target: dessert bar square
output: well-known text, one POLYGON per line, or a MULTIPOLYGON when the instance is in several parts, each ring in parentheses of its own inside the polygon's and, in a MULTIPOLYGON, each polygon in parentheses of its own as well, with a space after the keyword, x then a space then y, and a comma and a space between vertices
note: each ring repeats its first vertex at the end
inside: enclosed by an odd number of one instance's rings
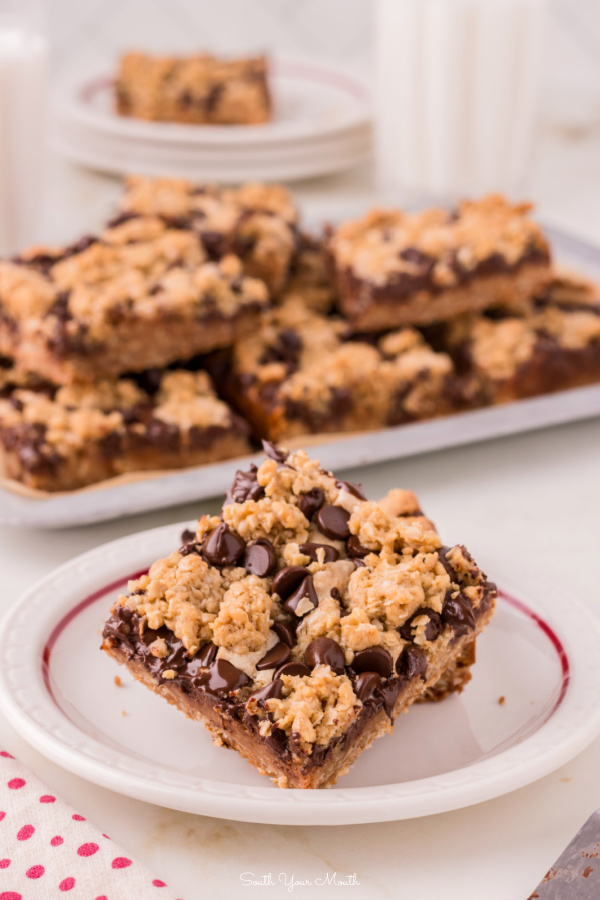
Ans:
POLYGON ((19 481, 27 487, 48 491, 73 490, 126 472, 178 468, 206 463, 243 455, 248 452, 247 427, 213 391, 207 372, 169 371, 151 371, 137 377, 58 387, 31 375, 15 371, 7 359, 0 370, 0 475, 19 481))
POLYGON ((344 223, 331 232, 328 243, 335 274, 340 309, 358 331, 380 331, 404 325, 426 325, 464 313, 502 304, 521 305, 545 287, 549 280, 549 248, 541 229, 528 217, 528 204, 510 205, 497 194, 475 201, 464 201, 453 211, 435 208, 416 213, 405 213, 393 210, 373 210, 360 219, 344 223))
POLYGON ((209 185, 199 185, 183 179, 132 177, 125 179, 125 190, 120 202, 122 216, 158 216, 175 227, 186 229, 198 235, 209 258, 217 260, 229 252, 241 257, 246 274, 264 280, 275 296, 284 287, 299 241, 297 226, 298 214, 290 193, 283 186, 248 183, 238 188, 221 188, 209 185))
POLYGON ((262 56, 225 60, 207 54, 184 57, 159 57, 137 52, 129 52, 121 58, 115 88, 116 108, 120 115, 156 121, 220 125, 252 125, 268 122, 271 116, 271 104, 268 83, 268 67, 266 58, 262 56))
POLYGON ((530 303, 520 315, 506 310, 480 315, 459 317, 437 329, 436 342, 453 356, 458 371, 468 386, 467 391, 479 404, 500 403, 584 385, 600 380, 600 292, 597 285, 581 276, 558 271, 548 290, 530 303))
POLYGON ((372 339, 353 335, 343 319, 322 316, 292 297, 266 315, 260 328, 233 345, 230 361, 215 368, 215 377, 227 397, 251 423, 258 435, 276 441, 298 435, 326 432, 357 432, 401 424, 447 413, 456 408, 454 366, 448 354, 435 352, 416 329, 406 328, 372 339))
POLYGON ((103 633, 103 649, 141 682, 209 729, 216 743, 235 749, 252 765, 282 788, 317 788, 332 785, 376 738, 390 732, 395 718, 413 702, 462 688, 467 679, 476 637, 492 617, 497 592, 463 546, 446 547, 410 492, 397 491, 381 504, 366 500, 359 486, 338 479, 301 451, 289 453, 266 443, 267 459, 259 466, 238 472, 219 516, 202 516, 195 531, 184 532, 182 548, 156 562, 115 601, 103 633))
POLYGON ((125 221, 68 249, 34 248, 15 260, 0 262, 0 353, 13 358, 22 370, 34 372, 54 383, 89 381, 165 365, 225 346, 257 324, 260 312, 268 304, 268 292, 263 282, 243 275, 240 260, 229 254, 217 262, 208 261, 202 243, 194 233, 171 226, 157 217, 146 216, 125 221))

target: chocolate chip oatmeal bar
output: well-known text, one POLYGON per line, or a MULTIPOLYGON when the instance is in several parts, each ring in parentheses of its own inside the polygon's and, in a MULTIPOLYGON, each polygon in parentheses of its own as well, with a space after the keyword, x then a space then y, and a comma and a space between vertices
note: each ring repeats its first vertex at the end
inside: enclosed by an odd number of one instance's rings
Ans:
POLYGON ((474 638, 492 618, 497 592, 463 546, 445 547, 430 522, 422 515, 413 494, 397 491, 382 504, 367 501, 357 485, 339 480, 300 450, 291 454, 267 444, 265 462, 237 474, 219 516, 202 516, 195 531, 184 532, 182 548, 154 564, 115 601, 105 627, 102 648, 138 680, 208 728, 216 743, 233 748, 280 787, 313 788, 331 786, 376 738, 390 732, 395 718, 414 701, 462 687, 467 679, 474 638))
POLYGON ((247 427, 214 392, 206 372, 170 371, 149 371, 138 377, 99 381, 94 384, 56 387, 33 376, 13 370, 8 360, 2 360, 0 371, 0 474, 35 489, 50 491, 73 490, 126 472, 181 468, 243 455, 248 452, 247 427))
POLYGON ((119 205, 123 216, 158 216, 173 226, 197 234, 209 259, 217 260, 228 253, 234 253, 242 260, 245 273, 266 282, 272 294, 276 295, 285 285, 299 240, 297 228, 298 214, 290 193, 283 186, 248 183, 238 188, 225 189, 209 185, 199 185, 183 179, 135 177, 125 179, 125 190, 119 205))
POLYGON ((448 354, 435 352, 415 329, 403 328, 371 341, 352 335, 343 319, 323 317, 291 296, 286 302, 266 315, 261 327, 234 344, 229 361, 224 365, 225 379, 215 368, 215 377, 227 397, 252 424, 257 434, 275 441, 303 434, 364 431, 432 417, 450 412, 455 408, 454 367, 448 354))
POLYGON ((470 383, 468 390, 479 404, 500 403, 585 385, 600 380, 600 292, 597 285, 581 276, 559 270, 555 272, 551 285, 542 295, 532 300, 520 315, 509 310, 493 311, 479 315, 458 317, 436 329, 435 343, 452 355, 460 376, 470 383))
POLYGON ((269 89, 267 60, 263 56, 224 60, 205 54, 187 57, 159 57, 137 52, 129 52, 121 58, 115 88, 116 107, 118 114, 145 120, 199 124, 226 125, 251 125, 265 123, 271 119, 271 105, 269 89))
POLYGON ((473 312, 505 303, 518 306, 545 288, 550 276, 548 245, 540 228, 528 217, 529 204, 510 205, 501 196, 491 195, 480 200, 462 202, 454 212, 438 208, 408 214, 393 210, 373 210, 360 219, 343 224, 330 233, 329 248, 334 268, 340 308, 358 331, 380 331, 404 325, 426 325, 468 312, 473 312))
POLYGON ((158 217, 144 216, 110 227, 96 237, 85 238, 73 247, 59 250, 34 248, 14 261, 0 262, 0 353, 13 358, 22 370, 34 372, 52 382, 63 384, 114 377, 126 372, 161 366, 227 345, 253 327, 268 302, 268 292, 263 282, 243 275, 241 261, 231 254, 216 262, 208 261, 203 245, 195 233, 170 225, 158 217))

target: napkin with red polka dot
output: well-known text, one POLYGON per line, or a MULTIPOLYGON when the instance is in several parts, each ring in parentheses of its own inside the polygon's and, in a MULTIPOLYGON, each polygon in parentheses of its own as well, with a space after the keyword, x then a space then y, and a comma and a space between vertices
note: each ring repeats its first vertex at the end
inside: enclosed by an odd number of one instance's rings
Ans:
POLYGON ((52 900, 58 898, 75 900, 178 900, 164 882, 154 876, 141 864, 127 855, 104 834, 99 833, 87 820, 50 792, 39 779, 5 751, 0 751, 0 900, 52 900))

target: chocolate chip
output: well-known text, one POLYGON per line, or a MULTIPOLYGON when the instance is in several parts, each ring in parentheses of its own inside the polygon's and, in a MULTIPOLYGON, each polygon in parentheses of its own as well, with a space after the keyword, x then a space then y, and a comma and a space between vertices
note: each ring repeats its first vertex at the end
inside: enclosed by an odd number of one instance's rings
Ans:
POLYGON ((281 620, 276 620, 273 625, 273 630, 277 635, 281 641, 288 644, 290 647, 294 645, 296 641, 294 624, 281 620))
POLYGON ((392 658, 388 651, 383 647, 379 646, 374 646, 356 652, 352 663, 352 667, 356 673, 368 672, 376 672, 383 678, 388 678, 392 672, 393 664, 392 658))
POLYGON ((200 235, 200 240, 210 259, 217 259, 224 255, 227 251, 227 243, 223 234, 217 231, 207 229, 202 231, 200 235))
POLYGON ((319 637, 310 642, 305 651, 304 656, 305 663, 312 668, 318 665, 328 665, 332 670, 338 674, 344 673, 345 667, 345 662, 343 650, 339 644, 335 640, 325 637, 319 637))
POLYGON ((272 583, 272 593, 277 593, 283 601, 294 591, 307 575, 307 569, 302 566, 289 566, 280 570, 275 576, 272 583))
POLYGON ((310 668, 303 663, 293 662, 287 662, 274 673, 274 678, 277 679, 284 675, 293 676, 304 676, 312 674, 310 668))
POLYGON ((450 548, 443 546, 438 551, 438 556, 439 560, 452 581, 456 581, 456 573, 446 558, 446 554, 449 552, 450 548))
POLYGON ((190 529, 185 529, 182 533, 180 538, 183 545, 192 543, 196 541, 196 532, 190 529))
POLYGON ((249 697, 260 703, 264 703, 270 698, 279 699, 282 697, 283 683, 280 679, 278 679, 271 682, 265 686, 252 692, 249 697))
POLYGON ((296 615, 299 618, 304 616, 318 606, 318 598, 314 586, 312 576, 307 575, 293 593, 289 595, 283 606, 285 610, 296 615))
POLYGON ((326 563, 338 560, 339 556, 338 550, 334 547, 328 544, 324 544, 313 542, 308 542, 298 546, 301 553, 307 556, 314 562, 319 562, 317 550, 322 549, 324 552, 323 562, 326 563))
POLYGON ((444 603, 441 616, 444 625, 452 627, 456 636, 467 634, 475 628, 475 621, 472 609, 468 600, 461 592, 455 598, 448 594, 444 603))
POLYGON ((238 536, 230 531, 226 524, 222 523, 213 531, 208 536, 203 543, 202 554, 205 560, 211 564, 220 567, 231 566, 235 565, 244 550, 245 545, 242 539, 238 536))
POLYGON ((263 495, 264 491, 263 487, 258 483, 256 475, 258 470, 256 464, 251 464, 250 469, 246 471, 237 470, 232 486, 227 493, 225 501, 223 505, 226 506, 232 503, 242 503, 248 500, 258 500, 263 495))
POLYGON ((358 675, 354 685, 354 692, 359 699, 364 703, 369 699, 380 686, 382 681, 381 677, 378 673, 365 671, 358 675))
POLYGON ((418 676, 425 680, 425 676, 427 669, 427 661, 425 655, 419 650, 413 647, 404 647, 396 662, 396 672, 401 680, 409 681, 418 676))
POLYGON ((256 670, 261 671, 277 668, 288 662, 291 656, 291 648, 287 643, 279 642, 272 647, 256 665, 256 670))
POLYGON ((317 524, 321 532, 331 539, 346 540, 350 535, 348 524, 350 513, 341 507, 332 505, 326 505, 321 508, 317 515, 317 524))
POLYGON ((352 482, 348 481, 336 481, 336 486, 340 489, 345 491, 362 500, 366 500, 367 499, 365 495, 362 490, 362 484, 356 484, 352 482))
POLYGON ((363 559, 373 551, 363 546, 356 535, 351 535, 347 541, 347 553, 349 558, 354 560, 363 559))
POLYGON ((210 693, 220 696, 225 696, 238 689, 250 683, 250 678, 242 671, 234 666, 225 659, 216 659, 209 667, 203 671, 198 680, 198 686, 210 693))
POLYGON ((206 644, 199 650, 194 658, 201 666, 209 666, 215 660, 218 650, 215 644, 211 642, 206 644))
POLYGON ((262 443, 264 453, 269 458, 281 464, 285 463, 289 455, 287 451, 279 448, 271 442, 263 440, 262 443))
POLYGON ((393 719, 393 714, 397 698, 401 690, 407 684, 400 678, 391 678, 380 687, 380 694, 384 709, 392 721, 393 719))
POLYGON ((415 247, 408 247, 399 253, 400 257, 415 266, 426 271, 432 267, 434 261, 432 257, 415 247))
POLYGON ((413 632, 413 624, 415 619, 424 615, 428 616, 429 620, 425 628, 425 637, 427 641, 434 641, 439 635, 443 627, 440 615, 430 608, 424 607, 415 612, 398 630, 404 640, 412 642, 414 637, 413 632))
POLYGON ((355 568, 363 567, 367 567, 364 561, 360 559, 351 559, 354 564, 355 568))
POLYGON ((313 488, 311 491, 298 495, 298 507, 307 519, 311 520, 314 514, 322 507, 325 500, 324 492, 319 488, 313 488))
POLYGON ((262 578, 272 574, 276 566, 276 555, 273 546, 269 540, 265 538, 260 538, 251 545, 247 545, 243 553, 239 564, 244 567, 249 574, 253 574, 262 578))
POLYGON ((183 557, 194 553, 200 553, 200 547, 196 541, 196 533, 189 529, 185 529, 181 535, 182 546, 180 547, 179 552, 183 557))

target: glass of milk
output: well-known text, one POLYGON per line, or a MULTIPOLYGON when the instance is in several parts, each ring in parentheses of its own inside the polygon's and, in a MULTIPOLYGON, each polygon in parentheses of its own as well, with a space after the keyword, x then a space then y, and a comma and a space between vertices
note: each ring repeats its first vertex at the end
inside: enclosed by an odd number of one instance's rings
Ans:
POLYGON ((449 197, 499 190, 516 197, 524 190, 536 124, 541 73, 543 10, 544 0, 377 0, 375 105, 378 178, 382 187, 449 197))
POLYGON ((0 0, 0 256, 11 255, 36 241, 43 185, 44 153, 44 102, 47 48, 43 32, 42 0, 0 0))

